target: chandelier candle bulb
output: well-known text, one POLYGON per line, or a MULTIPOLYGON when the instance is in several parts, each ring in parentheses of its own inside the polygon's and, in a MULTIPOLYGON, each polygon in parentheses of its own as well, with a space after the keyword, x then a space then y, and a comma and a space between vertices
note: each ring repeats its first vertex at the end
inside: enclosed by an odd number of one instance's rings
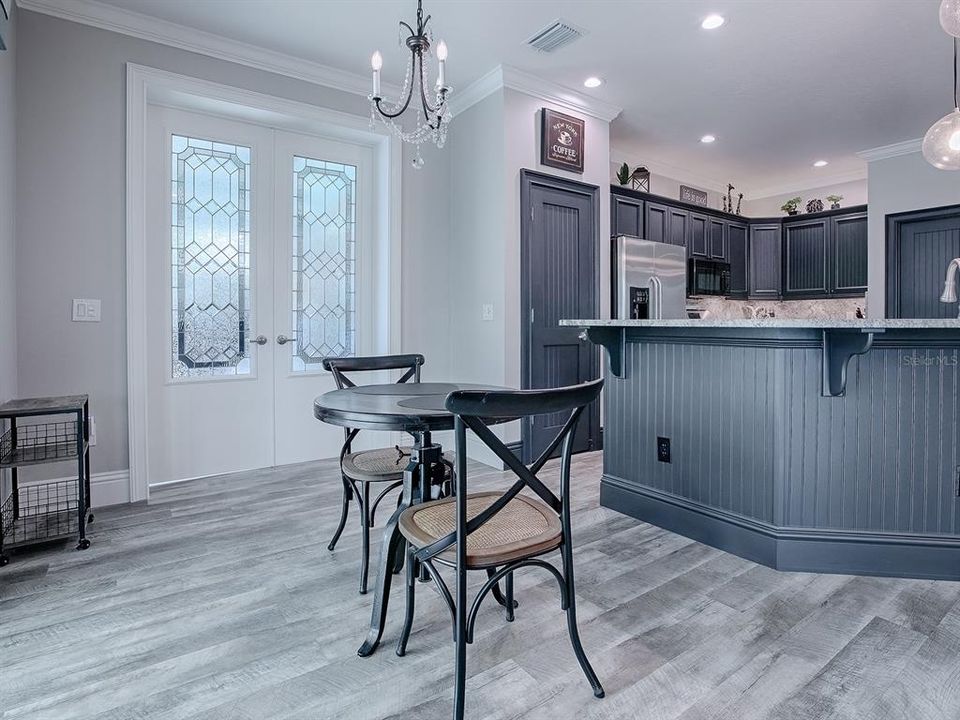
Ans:
POLYGON ((441 88, 445 87, 445 64, 448 53, 447 44, 441 39, 437 47, 437 57, 439 61, 437 87, 441 88))
POLYGON ((381 97, 380 71, 382 67, 382 56, 379 51, 375 51, 372 56, 371 60, 371 64, 373 71, 373 97, 377 98, 381 97))

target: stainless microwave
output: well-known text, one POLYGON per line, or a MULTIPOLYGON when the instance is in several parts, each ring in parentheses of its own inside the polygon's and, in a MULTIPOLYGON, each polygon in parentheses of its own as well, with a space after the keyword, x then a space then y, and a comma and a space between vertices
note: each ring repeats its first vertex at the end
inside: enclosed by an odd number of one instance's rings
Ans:
POLYGON ((730 288, 730 264, 725 262, 694 257, 688 260, 688 273, 687 292, 688 296, 725 296, 729 294, 730 288))

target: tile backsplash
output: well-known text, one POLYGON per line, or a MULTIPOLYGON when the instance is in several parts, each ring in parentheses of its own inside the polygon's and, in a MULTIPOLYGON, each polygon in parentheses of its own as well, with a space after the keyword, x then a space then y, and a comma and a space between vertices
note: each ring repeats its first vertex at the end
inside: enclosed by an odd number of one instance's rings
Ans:
POLYGON ((733 300, 721 297, 705 297, 688 297, 687 307, 700 309, 702 319, 748 319, 770 317, 789 319, 856 319, 858 308, 866 316, 866 303, 864 297, 831 299, 774 301, 752 300, 733 300))

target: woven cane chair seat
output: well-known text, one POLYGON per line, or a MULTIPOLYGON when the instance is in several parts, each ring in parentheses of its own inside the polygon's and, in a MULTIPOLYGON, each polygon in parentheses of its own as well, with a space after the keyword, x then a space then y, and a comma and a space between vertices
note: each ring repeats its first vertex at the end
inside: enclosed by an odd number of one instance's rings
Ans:
MULTIPOLYGON (((472 568, 484 568, 498 566, 517 559, 532 557, 555 549, 561 545, 562 527, 557 513, 540 501, 519 494, 489 520, 467 537, 467 567, 472 568)), ((447 498, 413 506, 404 511, 399 520, 400 531, 415 547, 424 547, 454 531, 456 527, 456 498, 447 498)), ((467 518, 472 519, 501 497, 502 492, 470 493, 467 498, 467 518)), ((456 563, 455 546, 452 546, 436 557, 446 563, 456 563)))
POLYGON ((411 448, 407 447, 391 447, 346 454, 343 459, 342 470, 346 476, 358 482, 373 482, 397 480, 402 480, 403 472, 410 460, 411 448))
MULTIPOLYGON (((344 457, 342 466, 344 475, 358 482, 376 482, 401 480, 405 469, 409 462, 412 448, 408 447, 392 447, 347 454, 344 457)), ((454 458, 453 453, 443 453, 444 460, 452 463, 454 458)))

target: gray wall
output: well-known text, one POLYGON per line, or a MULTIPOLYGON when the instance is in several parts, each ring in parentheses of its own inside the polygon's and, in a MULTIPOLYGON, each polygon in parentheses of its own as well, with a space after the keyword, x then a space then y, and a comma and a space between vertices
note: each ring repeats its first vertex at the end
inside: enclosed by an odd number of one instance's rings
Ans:
POLYGON ((845 207, 868 203, 868 188, 867 179, 848 182, 836 183, 759 198, 748 200, 745 196, 743 207, 743 214, 752 217, 776 217, 784 214, 780 209, 786 200, 799 196, 803 199, 799 210, 804 213, 806 203, 813 198, 819 198, 824 202, 825 208, 830 208, 826 196, 834 194, 844 196, 841 205, 845 207))
POLYGON ((0 403, 17 394, 17 347, 15 275, 15 199, 16 191, 15 172, 16 152, 15 129, 16 112, 15 93, 15 69, 18 15, 18 8, 11 3, 11 18, 4 35, 7 51, 0 53, 0 403))
MULTIPOLYGON (((135 63, 363 116, 370 112, 365 98, 130 37, 26 11, 20 13, 17 93, 18 145, 17 185, 20 190, 17 214, 18 234, 16 273, 22 280, 17 288, 19 389, 22 395, 88 391, 97 421, 98 446, 92 456, 94 473, 128 468, 125 320, 124 189, 125 62, 135 63), (73 297, 101 298, 103 321, 99 324, 69 322, 73 297)), ((425 169, 415 172, 404 157, 402 279, 404 348, 427 354, 426 379, 446 377, 448 367, 447 338, 448 306, 437 298, 446 296, 447 163, 446 153, 427 153, 425 169)))
POLYGON ((927 163, 919 152, 869 163, 868 179, 870 203, 868 211, 869 265, 869 282, 868 311, 870 317, 885 317, 885 272, 886 216, 889 214, 948 205, 960 204, 960 173, 938 170, 927 163))

